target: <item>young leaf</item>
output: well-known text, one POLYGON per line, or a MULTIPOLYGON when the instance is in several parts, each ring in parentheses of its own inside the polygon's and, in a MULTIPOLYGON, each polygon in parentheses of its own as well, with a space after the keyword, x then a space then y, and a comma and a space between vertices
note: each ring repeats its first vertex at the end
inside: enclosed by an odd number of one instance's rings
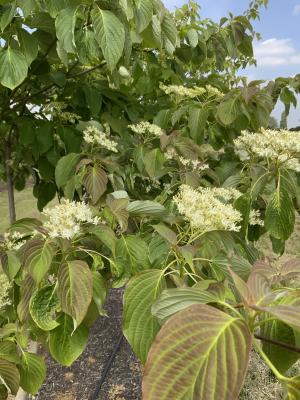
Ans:
POLYGON ((278 239, 287 240, 292 233, 294 229, 295 219, 295 211, 292 200, 287 192, 279 186, 273 195, 267 206, 266 210, 265 221, 265 227, 274 238, 278 239))
POLYGON ((54 314, 58 307, 59 303, 58 299, 53 286, 48 285, 43 287, 32 296, 29 307, 30 313, 32 318, 39 328, 45 331, 48 331, 56 328, 59 324, 53 319, 54 314))
POLYGON ((13 395, 17 395, 16 394, 19 388, 20 378, 20 374, 18 369, 15 364, 12 363, 6 360, 0 359, 0 376, 1 380, 10 390, 13 395))
POLYGON ((30 274, 37 284, 41 282, 49 269, 53 259, 55 252, 55 248, 53 242, 36 239, 32 239, 27 243, 24 255, 25 262, 25 266, 28 270, 30 274))
POLYGON ((23 82, 27 75, 28 67, 26 59, 24 55, 19 50, 11 49, 9 46, 8 48, 0 51, 0 83, 4 86, 12 90, 14 89, 23 82))
POLYGON ((71 318, 67 315, 63 315, 58 321, 60 325, 55 329, 49 332, 49 346, 50 352, 54 359, 61 364, 65 366, 71 366, 74 361, 79 357, 84 350, 87 342, 88 336, 88 330, 82 323, 74 332, 73 322, 71 318))
POLYGON ((98 165, 88 166, 85 174, 83 180, 83 184, 91 198, 92 204, 96 204, 104 193, 106 191, 108 179, 106 174, 104 170, 98 165))
POLYGON ((79 326, 83 320, 86 314, 92 299, 93 287, 92 274, 87 264, 83 261, 77 260, 68 261, 61 265, 58 272, 58 295, 62 310, 76 321, 76 326, 79 326))
POLYGON ((103 10, 98 7, 98 5, 95 5, 92 11, 92 17, 93 25, 96 35, 96 39, 100 46, 107 64, 110 71, 113 71, 121 57, 124 49, 125 41, 125 31, 123 25, 113 12, 107 10, 103 10))
POLYGON ((208 305, 201 304, 191 306, 176 314, 167 321, 158 334, 149 353, 145 369, 143 384, 143 399, 175 400, 190 399, 213 400, 230 400, 237 399, 243 383, 248 365, 252 339, 251 334, 245 322, 241 319, 232 317, 208 305))
POLYGON ((22 359, 20 367, 20 386, 28 393, 32 394, 36 394, 44 381, 46 376, 46 366, 43 357, 37 354, 30 353, 24 352, 22 355, 22 359))
POLYGON ((148 270, 137 275, 130 280, 126 288, 124 296, 124 308, 123 333, 135 352, 142 362, 146 361, 147 354, 154 338, 159 329, 159 325, 155 318, 151 314, 151 306, 166 286, 163 270, 148 270))

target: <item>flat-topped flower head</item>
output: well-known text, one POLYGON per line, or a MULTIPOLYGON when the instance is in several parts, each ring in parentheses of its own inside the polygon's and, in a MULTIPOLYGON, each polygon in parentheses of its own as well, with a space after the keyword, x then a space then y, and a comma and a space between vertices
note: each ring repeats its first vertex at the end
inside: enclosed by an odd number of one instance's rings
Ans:
POLYGON ((254 133, 246 131, 243 131, 241 136, 234 140, 235 151, 242 161, 253 159, 251 158, 265 159, 272 163, 275 163, 280 166, 300 172, 300 131, 295 131, 281 130, 277 131, 268 129, 262 129, 262 131, 254 133))
POLYGON ((160 89, 164 91, 167 95, 174 97, 179 100, 182 100, 190 98, 191 99, 202 95, 206 93, 206 89, 202 87, 193 87, 189 88, 182 85, 168 85, 160 84, 160 89))
POLYGON ((164 135, 164 130, 155 124, 152 124, 147 121, 142 121, 141 123, 129 125, 129 128, 134 132, 140 135, 144 136, 145 134, 149 134, 153 136, 160 137, 163 133, 164 135))
POLYGON ((90 207, 84 203, 80 202, 71 201, 64 199, 60 204, 53 207, 45 209, 43 213, 46 216, 47 220, 43 225, 47 230, 50 237, 54 238, 58 237, 62 238, 71 239, 80 232, 83 223, 89 223, 96 225, 102 221, 98 217, 94 217, 92 211, 90 207))
POLYGON ((13 232, 7 232, 1 237, 0 244, 0 249, 7 250, 18 250, 27 241, 23 240, 23 236, 20 232, 16 231, 11 231, 13 232))
POLYGON ((180 188, 179 193, 173 198, 180 214, 182 214, 192 227, 202 232, 205 232, 217 230, 238 231, 240 230, 240 223, 242 219, 241 214, 228 202, 237 197, 239 192, 231 188, 227 189, 223 188, 202 188, 194 189, 186 185, 182 185, 180 188))
POLYGON ((106 149, 113 152, 118 152, 117 145, 117 143, 109 138, 109 134, 107 131, 105 132, 93 126, 88 126, 83 132, 83 138, 85 142, 89 144, 98 146, 106 149))

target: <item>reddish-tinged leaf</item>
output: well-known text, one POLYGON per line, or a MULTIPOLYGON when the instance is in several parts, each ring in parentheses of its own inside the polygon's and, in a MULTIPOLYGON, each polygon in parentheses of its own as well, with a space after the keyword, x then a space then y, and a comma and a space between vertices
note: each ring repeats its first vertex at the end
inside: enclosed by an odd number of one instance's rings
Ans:
POLYGON ((201 304, 191 306, 176 314, 167 321, 158 334, 148 356, 143 383, 143 400, 236 400, 243 384, 245 375, 247 369, 252 340, 250 332, 245 322, 241 319, 232 317, 210 306, 201 304))

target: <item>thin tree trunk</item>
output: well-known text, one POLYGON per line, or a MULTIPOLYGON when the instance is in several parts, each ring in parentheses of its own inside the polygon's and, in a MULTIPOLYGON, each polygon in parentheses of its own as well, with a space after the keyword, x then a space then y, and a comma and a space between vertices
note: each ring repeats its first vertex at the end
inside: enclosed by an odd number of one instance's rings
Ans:
POLYGON ((9 210, 10 218, 10 223, 14 223, 16 220, 16 212, 14 194, 14 188, 12 170, 10 164, 11 155, 10 142, 9 144, 10 138, 8 138, 8 142, 6 144, 6 164, 5 162, 7 187, 8 197, 9 210))

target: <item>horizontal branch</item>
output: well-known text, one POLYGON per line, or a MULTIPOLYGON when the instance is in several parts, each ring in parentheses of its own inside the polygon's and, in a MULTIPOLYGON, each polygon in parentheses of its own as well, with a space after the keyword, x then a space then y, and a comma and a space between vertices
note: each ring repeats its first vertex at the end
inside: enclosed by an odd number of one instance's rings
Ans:
POLYGON ((281 347, 293 352, 298 353, 300 354, 300 348, 298 348, 283 342, 271 339, 255 334, 254 337, 257 339, 267 343, 272 344, 276 346, 281 347))

